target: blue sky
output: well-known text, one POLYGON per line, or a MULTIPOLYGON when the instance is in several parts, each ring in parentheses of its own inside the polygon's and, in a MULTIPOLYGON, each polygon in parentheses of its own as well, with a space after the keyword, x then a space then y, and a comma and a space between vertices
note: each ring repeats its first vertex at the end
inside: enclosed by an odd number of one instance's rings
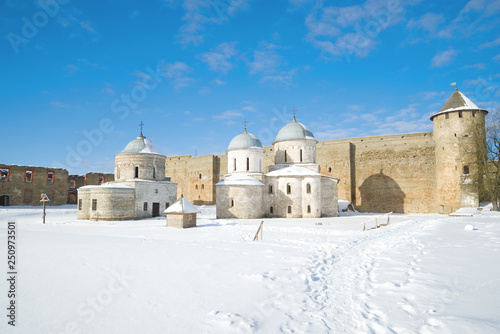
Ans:
POLYGON ((113 172, 114 156, 139 134, 139 122, 144 121, 144 132, 164 155, 199 155, 223 153, 231 139, 243 130, 243 120, 248 120, 248 130, 259 137, 264 145, 271 145, 278 130, 292 118, 292 109, 297 108, 297 119, 308 126, 319 140, 374 135, 432 131, 429 115, 438 111, 454 90, 449 83, 457 82, 459 89, 480 106, 489 110, 498 108, 500 100, 500 0, 449 1, 389 0, 344 1, 288 0, 229 0, 71 1, 67 0, 31 1, 0 0, 0 106, 4 144, 0 148, 0 163, 63 167, 74 173, 93 171, 113 172))

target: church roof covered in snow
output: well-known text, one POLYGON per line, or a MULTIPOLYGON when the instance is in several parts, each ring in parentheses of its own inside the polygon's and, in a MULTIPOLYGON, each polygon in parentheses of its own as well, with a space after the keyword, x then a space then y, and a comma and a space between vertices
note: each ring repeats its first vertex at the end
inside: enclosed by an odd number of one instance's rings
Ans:
POLYGON ((139 136, 134 140, 128 143, 124 150, 123 150, 118 154, 156 154, 161 155, 151 141, 147 140, 142 134, 139 136))
POLYGON ((307 168, 298 166, 289 166, 267 173, 266 176, 325 176, 307 168))
POLYGON ((296 121, 295 116, 293 121, 284 126, 278 133, 275 139, 274 143, 290 140, 315 140, 313 133, 303 124, 296 121))
POLYGON ((243 149, 249 149, 254 148, 263 149, 263 147, 260 140, 254 135, 250 133, 249 134, 245 128, 245 131, 242 133, 234 137, 231 141, 228 147, 227 151, 243 149))
POLYGON ((174 203, 165 210, 163 211, 166 213, 181 213, 185 214, 196 213, 200 213, 200 211, 192 204, 186 199, 182 197, 174 203))
POLYGON ((235 173, 237 174, 231 174, 225 177, 216 184, 216 186, 229 185, 247 185, 264 186, 264 184, 256 178, 249 176, 245 174, 239 174, 235 173))
POLYGON ((449 112, 464 110, 476 110, 487 111, 480 108, 475 104, 467 97, 464 94, 457 90, 451 96, 448 100, 439 111, 439 112, 430 117, 431 121, 437 115, 449 112))

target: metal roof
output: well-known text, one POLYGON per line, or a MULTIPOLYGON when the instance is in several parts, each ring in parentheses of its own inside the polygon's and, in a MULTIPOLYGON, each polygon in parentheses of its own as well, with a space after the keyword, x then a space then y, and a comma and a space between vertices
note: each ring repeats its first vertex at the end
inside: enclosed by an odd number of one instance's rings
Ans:
POLYGON ((156 154, 161 155, 151 141, 147 140, 144 136, 140 135, 134 140, 128 143, 124 150, 123 150, 118 154, 156 154))
POLYGON ((234 137, 231 141, 227 149, 227 151, 243 149, 247 149, 254 148, 263 149, 261 142, 255 135, 248 133, 246 129, 244 129, 246 130, 242 133, 234 137))
POLYGON ((436 116, 440 114, 457 111, 466 110, 470 110, 487 111, 480 108, 475 104, 467 97, 464 94, 457 90, 451 96, 448 100, 439 111, 435 114, 431 116, 431 120, 436 116))
POLYGON ((312 132, 303 124, 296 121, 295 116, 293 121, 284 126, 278 133, 275 139, 274 143, 290 140, 316 140, 312 132))

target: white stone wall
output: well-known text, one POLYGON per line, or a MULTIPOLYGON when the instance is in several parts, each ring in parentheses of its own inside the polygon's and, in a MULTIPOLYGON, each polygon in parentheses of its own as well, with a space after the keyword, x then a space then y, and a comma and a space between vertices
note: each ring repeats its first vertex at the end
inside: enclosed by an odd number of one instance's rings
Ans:
POLYGON ((135 202, 133 206, 134 210, 134 219, 148 218, 152 217, 153 211, 153 203, 160 203, 160 216, 165 216, 164 210, 166 209, 166 203, 173 204, 177 199, 177 183, 163 181, 163 182, 133 181, 128 181, 119 183, 130 186, 135 188, 135 202), (144 202, 148 202, 147 211, 144 211, 144 202))
POLYGON ((287 141, 278 142, 274 144, 275 160, 275 164, 287 164, 310 163, 316 163, 316 140, 291 140, 287 141), (302 150, 302 161, 300 158, 302 150), (286 152, 286 160, 285 157, 285 150, 286 152))
POLYGON ((263 173, 263 149, 245 149, 243 150, 232 150, 227 152, 228 160, 228 173, 240 172, 251 173, 263 173), (247 157, 249 160, 249 169, 247 169, 247 157), (235 160, 236 162, 236 170, 235 167, 235 160))
POLYGON ((307 218, 317 218, 321 217, 321 213, 322 209, 321 205, 322 195, 322 183, 321 181, 322 177, 305 177, 302 181, 302 217, 307 218), (310 185, 310 193, 307 192, 308 184, 310 185), (310 212, 308 212, 308 205, 310 208, 310 212))
POLYGON ((321 177, 321 186, 322 190, 321 199, 321 217, 338 217, 338 181, 335 179, 327 177, 321 177))
POLYGON ((217 204, 216 209, 216 214, 217 218, 227 218, 250 219, 261 218, 264 216, 263 207, 263 198, 264 186, 250 185, 244 186, 232 185, 228 186, 224 185, 220 185, 216 187, 216 200, 217 204), (234 205, 231 205, 231 201, 234 201, 234 205))
POLYGON ((133 211, 135 195, 134 189, 126 188, 116 188, 100 187, 96 186, 87 188, 83 187, 78 190, 78 200, 82 200, 82 209, 77 208, 77 219, 82 220, 123 220, 134 219, 134 209, 133 211), (93 198, 97 200, 96 210, 92 210, 92 202, 93 198))
POLYGON ((115 181, 122 181, 135 178, 135 167, 139 167, 139 175, 138 179, 161 181, 165 181, 165 156, 157 154, 117 154, 115 157, 115 181), (153 167, 155 170, 153 173, 153 167))

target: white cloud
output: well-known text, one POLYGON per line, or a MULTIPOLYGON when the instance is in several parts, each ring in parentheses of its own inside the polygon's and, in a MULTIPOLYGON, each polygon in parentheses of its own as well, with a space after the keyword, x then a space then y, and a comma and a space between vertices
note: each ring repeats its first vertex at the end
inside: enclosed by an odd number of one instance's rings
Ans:
POLYGON ((235 47, 236 42, 232 42, 228 43, 223 43, 218 46, 214 49, 208 52, 206 52, 196 57, 208 65, 210 70, 226 74, 228 71, 234 67, 234 64, 230 62, 231 58, 232 58, 238 54, 238 52, 235 47))
POLYGON ((500 37, 499 37, 495 40, 490 42, 484 43, 479 46, 479 48, 489 48, 494 47, 500 45, 500 37))
POLYGON ((251 75, 260 74, 271 74, 276 73, 279 67, 283 65, 285 61, 282 56, 278 54, 276 50, 278 48, 275 44, 261 43, 260 50, 253 51, 253 61, 247 64, 249 65, 251 75))
POLYGON ((174 63, 168 63, 160 65, 160 70, 166 78, 170 79, 173 85, 176 90, 190 86, 194 81, 194 79, 187 76, 187 74, 192 72, 194 70, 184 62, 176 62, 174 63))
POLYGON ((423 29, 432 32, 436 31, 438 26, 439 25, 445 21, 443 14, 427 13, 419 18, 418 20, 412 19, 407 23, 406 27, 411 30, 412 29, 423 29))
POLYGON ((235 109, 230 109, 232 110, 228 110, 220 114, 216 115, 213 116, 214 119, 221 120, 230 120, 236 118, 245 116, 240 111, 235 109))
POLYGON ((51 100, 51 105, 55 108, 67 108, 70 106, 62 102, 57 100, 53 100, 52 102, 51 100))
POLYGON ((479 64, 475 64, 464 66, 460 68, 461 70, 470 69, 484 70, 486 66, 486 64, 482 63, 477 63, 479 64))
POLYGON ((492 58, 495 62, 500 63, 500 54, 498 55, 497 55, 492 58))
POLYGON ((403 7, 409 3, 404 1, 398 2, 391 2, 376 0, 368 0, 361 5, 341 7, 326 7, 316 6, 307 17, 305 22, 308 32, 306 39, 322 51, 323 55, 338 59, 343 56, 349 61, 351 57, 356 57, 360 58, 368 56, 372 50, 376 49, 378 35, 383 31, 390 27, 395 25, 402 20, 403 7))
MULTIPOLYGON (((185 10, 185 14, 182 19, 186 22, 180 29, 178 37, 180 43, 186 45, 192 44, 194 45, 198 45, 204 42, 204 37, 205 25, 210 24, 217 24, 227 20, 230 17, 234 15, 237 11, 246 9, 247 5, 247 0, 227 0, 221 1, 193 0, 182 0, 182 6, 185 10)), ((163 2, 170 6, 176 6, 178 2, 171 0, 167 0, 163 2)))
POLYGON ((69 64, 65 67, 67 74, 67 75, 71 76, 72 75, 81 69, 77 66, 73 64, 69 64))
POLYGON ((431 66, 434 67, 441 67, 449 65, 459 53, 460 52, 451 48, 449 50, 441 52, 435 55, 431 61, 431 66))
POLYGON ((212 79, 212 83, 213 83, 217 85, 223 85, 227 84, 223 81, 217 78, 213 80, 212 79))
POLYGON ((352 111, 361 111, 365 108, 364 107, 363 105, 350 105, 345 108, 352 111))

